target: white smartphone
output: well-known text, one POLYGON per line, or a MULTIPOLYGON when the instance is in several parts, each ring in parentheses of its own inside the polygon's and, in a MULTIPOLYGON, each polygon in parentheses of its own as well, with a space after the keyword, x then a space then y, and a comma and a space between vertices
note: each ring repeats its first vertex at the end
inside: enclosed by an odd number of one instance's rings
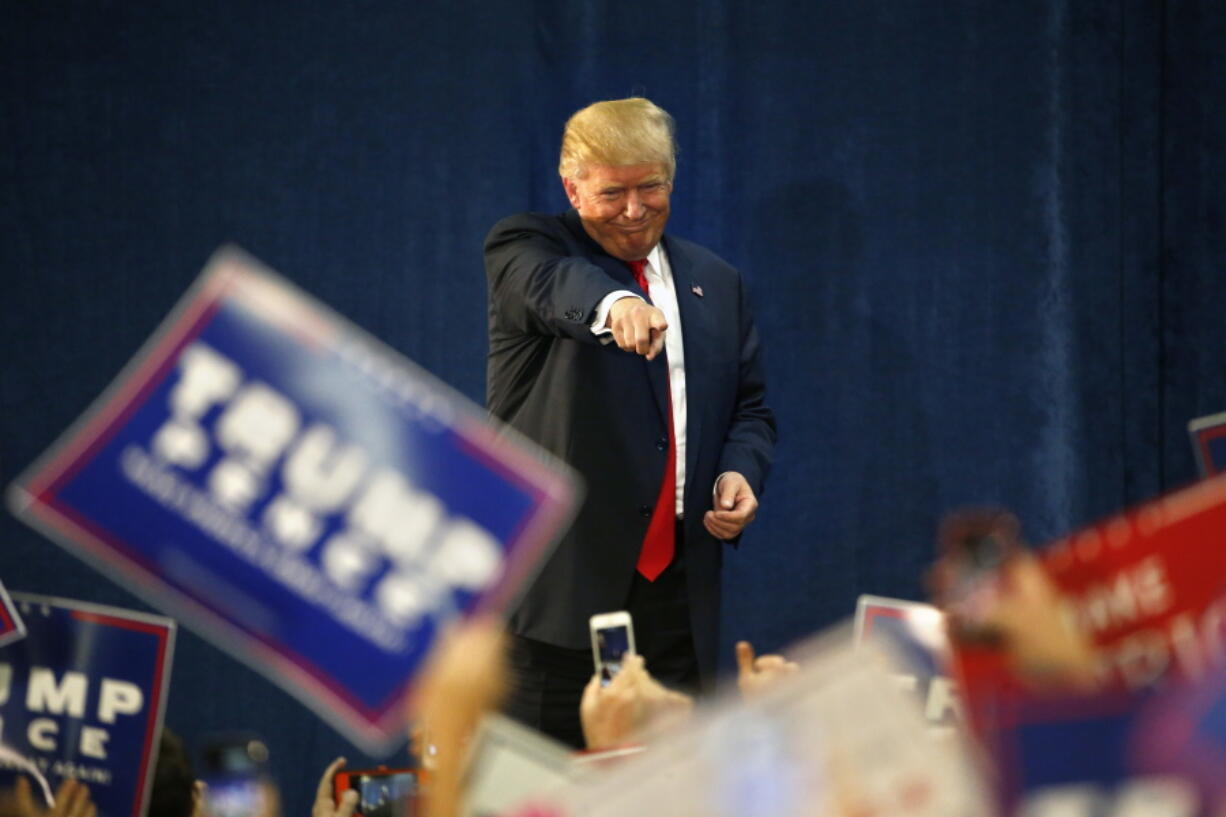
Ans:
POLYGON ((595 669, 601 680, 601 685, 607 685, 621 668, 624 656, 635 652, 634 632, 630 615, 626 610, 593 615, 589 621, 595 669))

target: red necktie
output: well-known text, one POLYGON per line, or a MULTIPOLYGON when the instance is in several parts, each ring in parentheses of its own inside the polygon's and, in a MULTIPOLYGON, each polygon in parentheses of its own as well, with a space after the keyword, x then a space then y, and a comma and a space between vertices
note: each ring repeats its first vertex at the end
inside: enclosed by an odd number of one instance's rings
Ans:
MULTIPOLYGON (((637 571, 650 581, 654 581, 667 567, 673 558, 675 546, 676 506, 676 480, 675 443, 673 426, 671 391, 671 385, 667 396, 668 434, 668 444, 664 475, 654 510, 643 543, 637 565, 637 571)), ((649 289, 645 274, 646 259, 627 262, 643 292, 649 296, 649 289)))

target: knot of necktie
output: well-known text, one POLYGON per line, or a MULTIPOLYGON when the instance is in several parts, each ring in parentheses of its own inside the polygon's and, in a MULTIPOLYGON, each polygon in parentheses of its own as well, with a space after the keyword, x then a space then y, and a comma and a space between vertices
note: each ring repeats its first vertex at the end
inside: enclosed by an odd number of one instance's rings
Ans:
POLYGON ((646 274, 647 259, 639 259, 625 262, 632 272, 636 281, 645 293, 649 292, 646 274))

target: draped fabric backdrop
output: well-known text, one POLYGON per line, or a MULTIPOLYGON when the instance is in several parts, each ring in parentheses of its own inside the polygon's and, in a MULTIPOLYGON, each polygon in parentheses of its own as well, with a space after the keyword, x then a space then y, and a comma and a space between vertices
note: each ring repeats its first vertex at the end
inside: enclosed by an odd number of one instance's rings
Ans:
MULTIPOLYGON (((677 117, 680 154, 671 230, 710 246, 744 271, 756 306, 782 442, 758 522, 726 564, 724 634, 771 650, 850 614, 859 592, 921 599, 939 515, 964 503, 999 503, 1017 509, 1029 538, 1038 543, 1195 478, 1185 421, 1226 407, 1226 295, 1223 190, 1226 174, 1226 5, 1208 0, 764 2, 572 1, 203 3, 8 1, 0 10, 0 266, 3 288, 0 468, 6 484, 87 406, 147 336, 218 245, 232 240, 480 402, 484 398, 485 309, 480 240, 501 215, 565 207, 555 169, 559 130, 567 114, 593 100, 644 93, 677 117)), ((290 814, 307 814, 314 777, 335 753, 362 756, 283 693, 188 632, 178 650, 167 722, 193 740, 210 729, 251 728, 268 737, 290 814)), ((134 597, 5 515, 0 577, 11 588, 143 608, 134 597)))

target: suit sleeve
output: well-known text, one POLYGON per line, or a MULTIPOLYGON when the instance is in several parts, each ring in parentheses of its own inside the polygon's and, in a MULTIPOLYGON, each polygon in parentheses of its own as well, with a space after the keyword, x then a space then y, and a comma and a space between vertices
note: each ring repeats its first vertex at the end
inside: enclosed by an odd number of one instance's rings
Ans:
POLYGON ((601 300, 609 293, 626 288, 584 257, 568 255, 565 244, 543 224, 540 217, 524 215, 504 219, 492 229, 485 242, 484 253, 490 304, 503 327, 526 333, 562 336, 595 344, 600 342, 590 329, 590 323, 601 300))
POLYGON ((743 280, 738 277, 738 325, 739 339, 738 384, 734 411, 724 443, 717 472, 736 471, 745 477, 757 496, 761 497, 771 465, 777 433, 775 417, 765 401, 765 385, 759 338, 752 316, 743 280))

